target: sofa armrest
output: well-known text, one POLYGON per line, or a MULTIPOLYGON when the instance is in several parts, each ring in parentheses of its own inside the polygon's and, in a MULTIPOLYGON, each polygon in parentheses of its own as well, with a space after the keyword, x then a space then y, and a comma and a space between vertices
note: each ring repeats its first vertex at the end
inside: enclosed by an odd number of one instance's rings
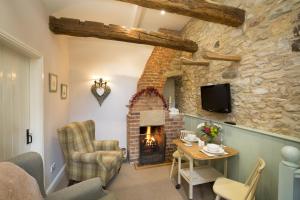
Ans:
POLYGON ((110 192, 111 193, 107 193, 106 195, 99 199, 97 200, 117 200, 117 198, 114 194, 110 192))
POLYGON ((95 200, 100 199, 108 194, 102 189, 102 185, 100 179, 101 178, 94 178, 79 183, 53 193, 49 194, 46 199, 47 200, 80 200, 84 199, 95 200))
POLYGON ((44 182, 43 165, 43 161, 41 155, 35 152, 26 152, 28 153, 21 154, 9 160, 8 161, 13 163, 19 166, 34 178, 35 178, 39 186, 42 196, 45 197, 46 195, 44 188, 44 182))
POLYGON ((119 141, 117 140, 104 140, 98 141, 94 140, 93 143, 96 151, 111 151, 120 150, 119 143, 119 141))

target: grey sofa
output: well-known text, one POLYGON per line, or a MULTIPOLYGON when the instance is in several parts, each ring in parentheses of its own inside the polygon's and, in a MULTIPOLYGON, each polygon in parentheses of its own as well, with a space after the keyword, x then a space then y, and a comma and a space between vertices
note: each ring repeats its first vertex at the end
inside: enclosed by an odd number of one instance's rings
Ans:
POLYGON ((33 152, 29 152, 20 155, 14 158, 9 160, 11 162, 17 165, 25 170, 29 174, 36 179, 40 189, 42 196, 47 200, 106 200, 116 200, 116 197, 111 193, 102 189, 102 185, 100 179, 101 178, 95 178, 84 181, 66 188, 50 194, 46 196, 44 186, 43 162, 41 156, 37 153, 33 152))

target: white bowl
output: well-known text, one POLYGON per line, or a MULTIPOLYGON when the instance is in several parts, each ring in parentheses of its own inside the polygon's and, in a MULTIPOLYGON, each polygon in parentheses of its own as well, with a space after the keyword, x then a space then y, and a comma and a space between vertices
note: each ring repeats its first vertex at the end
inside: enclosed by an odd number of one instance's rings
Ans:
POLYGON ((197 136, 193 135, 194 136, 188 136, 188 135, 184 137, 184 140, 191 142, 193 142, 198 141, 198 140, 197 136))
POLYGON ((220 150, 220 146, 212 143, 208 143, 207 145, 207 149, 212 152, 218 152, 220 150))

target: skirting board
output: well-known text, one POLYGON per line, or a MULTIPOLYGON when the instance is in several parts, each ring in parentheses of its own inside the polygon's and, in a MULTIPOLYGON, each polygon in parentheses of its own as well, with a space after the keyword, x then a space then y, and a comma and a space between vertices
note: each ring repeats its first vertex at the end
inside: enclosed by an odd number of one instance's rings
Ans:
POLYGON ((51 183, 46 190, 46 194, 48 195, 48 194, 53 192, 53 190, 54 192, 56 188, 62 179, 63 178, 66 166, 66 165, 65 163, 58 173, 51 183))

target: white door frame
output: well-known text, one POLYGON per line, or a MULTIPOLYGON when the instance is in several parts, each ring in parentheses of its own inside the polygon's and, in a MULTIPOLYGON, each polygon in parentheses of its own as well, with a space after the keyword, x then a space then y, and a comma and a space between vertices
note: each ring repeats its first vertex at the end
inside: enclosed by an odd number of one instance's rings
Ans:
MULTIPOLYGON (((33 141, 31 145, 30 151, 35 151, 41 154, 42 158, 44 158, 44 141, 43 109, 44 111, 43 104, 44 80, 44 76, 43 67, 44 69, 43 57, 40 52, 36 50, 28 45, 22 42, 6 32, 0 29, 0 42, 10 47, 23 54, 24 54, 30 58, 30 127, 30 131, 34 134, 33 141)), ((25 135, 25 129, 24 132, 25 135)))

